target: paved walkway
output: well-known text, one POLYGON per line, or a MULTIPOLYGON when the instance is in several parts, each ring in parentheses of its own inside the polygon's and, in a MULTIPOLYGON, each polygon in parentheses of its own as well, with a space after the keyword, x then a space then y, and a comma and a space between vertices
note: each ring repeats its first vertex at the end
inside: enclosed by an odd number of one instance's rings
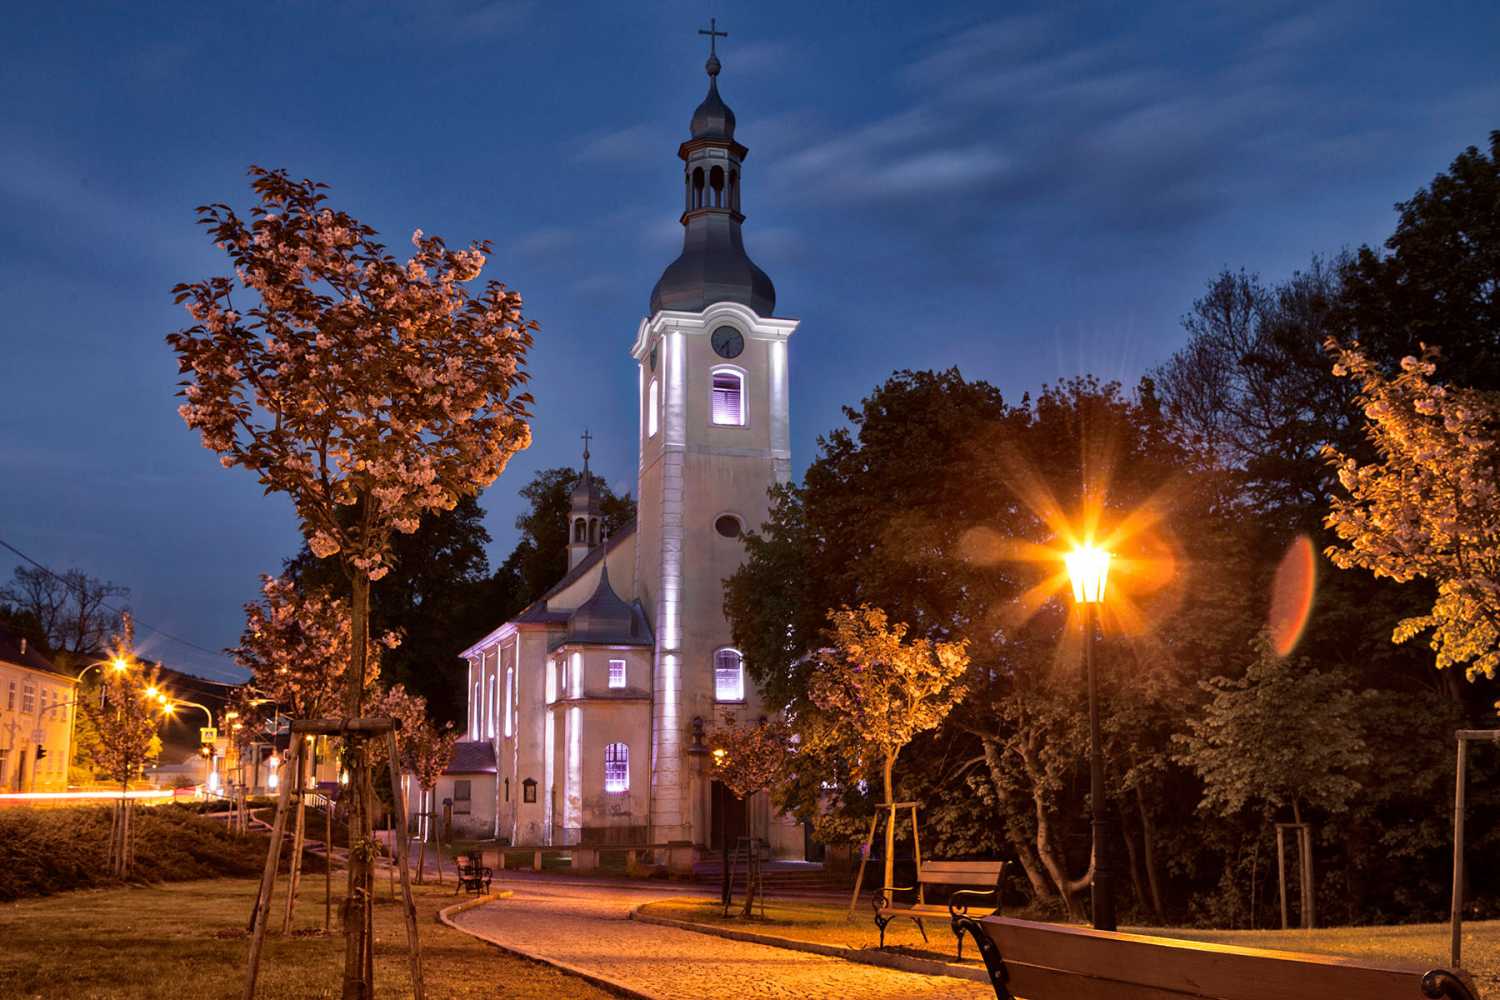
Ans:
POLYGON ((903 998, 978 1000, 995 997, 991 987, 946 977, 931 977, 628 920, 631 908, 672 893, 666 887, 580 886, 553 881, 505 879, 505 887, 516 895, 460 913, 455 921, 468 932, 517 951, 569 965, 660 1000, 704 1000, 708 998, 838 998, 842 1000, 897 1000, 903 998))

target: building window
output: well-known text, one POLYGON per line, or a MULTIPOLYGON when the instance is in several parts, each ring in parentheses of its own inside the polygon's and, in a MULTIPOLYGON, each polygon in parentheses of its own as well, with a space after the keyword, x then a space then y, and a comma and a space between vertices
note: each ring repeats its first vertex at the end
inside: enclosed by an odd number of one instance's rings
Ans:
POLYGON ((472 787, 470 780, 455 780, 453 795, 453 814, 458 815, 467 815, 471 813, 472 787))
POLYGON ((528 778, 523 781, 523 803, 535 803, 537 800, 537 781, 532 778, 528 778))
POLYGON ((647 436, 651 437, 657 435, 659 420, 659 405, 658 401, 659 389, 658 379, 653 378, 649 384, 647 404, 647 436))
POLYGON ((712 373, 712 396, 711 401, 712 421, 715 425, 740 426, 745 424, 743 397, 743 380, 741 375, 733 371, 723 370, 712 373))
POLYGON ((610 659, 609 664, 608 687, 613 689, 626 687, 626 661, 622 659, 610 659))
POLYGON ((736 702, 744 700, 744 686, 743 663, 741 655, 738 651, 731 649, 721 649, 714 654, 715 686, 716 700, 722 702, 736 702))
POLYGON ((565 658, 560 661, 560 697, 565 698, 569 697, 570 693, 569 688, 570 675, 569 660, 565 658))
POLYGON ((605 773, 604 786, 606 792, 619 793, 629 791, 629 749, 626 743, 612 743, 605 747, 605 773))
POLYGON ((16 705, 16 682, 12 680, 8 684, 7 706, 7 710, 14 710, 16 705))
POLYGON ((0 748, 0 789, 4 789, 6 785, 8 775, 10 748, 0 748))
POLYGON ((504 779, 504 800, 507 804, 510 800, 510 780, 508 777, 504 779))
POLYGON ((495 737, 495 713, 498 707, 495 702, 496 678, 491 676, 488 682, 488 694, 487 709, 488 713, 487 736, 491 738, 495 737))
POLYGON ((720 535, 726 538, 739 538, 743 532, 743 526, 739 518, 731 514, 719 515, 714 522, 715 531, 720 535))
POLYGON ((504 734, 507 738, 513 735, 513 714, 512 710, 513 694, 514 667, 508 667, 506 672, 504 715, 504 734))
POLYGON ((473 699, 471 717, 471 739, 480 739, 481 731, 483 706, 481 683, 476 680, 473 689, 473 699))
POLYGON ((36 706, 36 689, 34 684, 29 681, 23 684, 22 693, 22 699, 21 712, 24 714, 31 714, 35 712, 36 706))

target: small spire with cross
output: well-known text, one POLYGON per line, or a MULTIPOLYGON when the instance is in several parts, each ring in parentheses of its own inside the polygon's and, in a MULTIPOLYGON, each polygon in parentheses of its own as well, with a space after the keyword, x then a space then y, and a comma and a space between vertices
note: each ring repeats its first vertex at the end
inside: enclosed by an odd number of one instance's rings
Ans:
POLYGON ((709 30, 699 29, 697 33, 710 37, 710 55, 706 63, 706 71, 711 78, 717 77, 721 66, 716 54, 716 41, 718 37, 728 37, 728 33, 717 30, 716 23, 716 18, 711 18, 709 30))
POLYGON ((711 58, 716 56, 716 39, 719 37, 728 37, 728 33, 716 30, 716 18, 711 17, 710 22, 710 28, 706 30, 700 28, 697 33, 710 37, 710 43, 711 49, 710 54, 711 58))
POLYGON ((587 470, 590 457, 589 445, 592 438, 587 427, 581 437, 583 444, 583 456, 585 471, 587 470))

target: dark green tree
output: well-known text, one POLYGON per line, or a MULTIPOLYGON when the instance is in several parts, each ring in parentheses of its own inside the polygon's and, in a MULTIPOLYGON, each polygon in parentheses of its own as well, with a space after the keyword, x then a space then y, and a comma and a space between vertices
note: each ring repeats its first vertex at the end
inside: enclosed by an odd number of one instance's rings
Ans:
POLYGON ((1422 343, 1440 348, 1444 379, 1485 390, 1500 390, 1500 129, 1490 133, 1487 153, 1472 145, 1457 156, 1446 171, 1397 207, 1399 221, 1382 254, 1365 245, 1343 269, 1343 292, 1336 318, 1343 341, 1356 342, 1374 358, 1390 365, 1407 355, 1420 356, 1422 343))
MULTIPOLYGON (((490 575, 485 548, 491 538, 482 520, 485 513, 473 497, 462 497, 453 509, 426 515, 415 533, 393 535, 392 572, 371 590, 371 634, 392 631, 401 636, 401 645, 382 655, 382 678, 387 685, 400 683, 426 699, 431 710, 440 721, 463 719, 465 711, 466 667, 457 654, 474 639, 505 618, 495 618, 509 602, 504 579, 490 575)), ((302 587, 328 590, 347 597, 348 587, 344 573, 334 561, 316 559, 305 543, 296 556, 286 562, 286 570, 302 587)))
MULTIPOLYGON (((581 474, 568 466, 540 470, 518 494, 529 503, 527 509, 516 518, 515 525, 521 536, 502 568, 502 573, 511 576, 522 600, 521 607, 538 597, 567 573, 568 519, 570 496, 581 474)), ((635 504, 629 493, 618 497, 602 478, 594 473, 594 485, 601 491, 604 526, 611 535, 632 522, 635 516, 635 504)))

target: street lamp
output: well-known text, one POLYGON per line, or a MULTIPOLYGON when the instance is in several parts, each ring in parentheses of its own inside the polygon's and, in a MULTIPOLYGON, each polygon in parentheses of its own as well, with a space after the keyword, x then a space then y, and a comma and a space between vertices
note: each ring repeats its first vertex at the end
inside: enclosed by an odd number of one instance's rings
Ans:
MULTIPOLYGON (((731 900, 731 878, 727 807, 727 789, 721 777, 716 783, 720 818, 721 854, 721 904, 727 913, 731 900)), ((722 767, 728 752, 722 746, 711 750, 716 775, 722 767)))
POLYGON ((128 669, 129 663, 124 657, 116 656, 109 660, 102 660, 91 663, 82 669, 76 676, 76 680, 81 682, 84 676, 91 670, 108 666, 117 674, 124 673, 128 669))
POLYGON ((1091 545, 1081 545, 1066 555, 1065 560, 1076 603, 1083 608, 1084 648, 1088 693, 1090 737, 1090 788, 1092 843, 1094 870, 1091 889, 1093 925, 1098 930, 1114 931, 1116 927, 1114 896, 1114 873, 1109 861, 1113 830, 1106 816, 1104 789, 1104 774, 1098 705, 1095 648, 1097 625, 1097 609, 1104 599, 1111 553, 1091 545))
MULTIPOLYGON (((213 713, 208 707, 200 703, 182 699, 168 700, 163 696, 163 709, 168 715, 172 715, 177 706, 185 706, 198 709, 204 712, 208 721, 208 728, 213 729, 215 725, 213 713)), ((216 747, 212 747, 209 754, 207 784, 210 790, 216 792, 218 788, 217 766, 218 758, 216 747)))

